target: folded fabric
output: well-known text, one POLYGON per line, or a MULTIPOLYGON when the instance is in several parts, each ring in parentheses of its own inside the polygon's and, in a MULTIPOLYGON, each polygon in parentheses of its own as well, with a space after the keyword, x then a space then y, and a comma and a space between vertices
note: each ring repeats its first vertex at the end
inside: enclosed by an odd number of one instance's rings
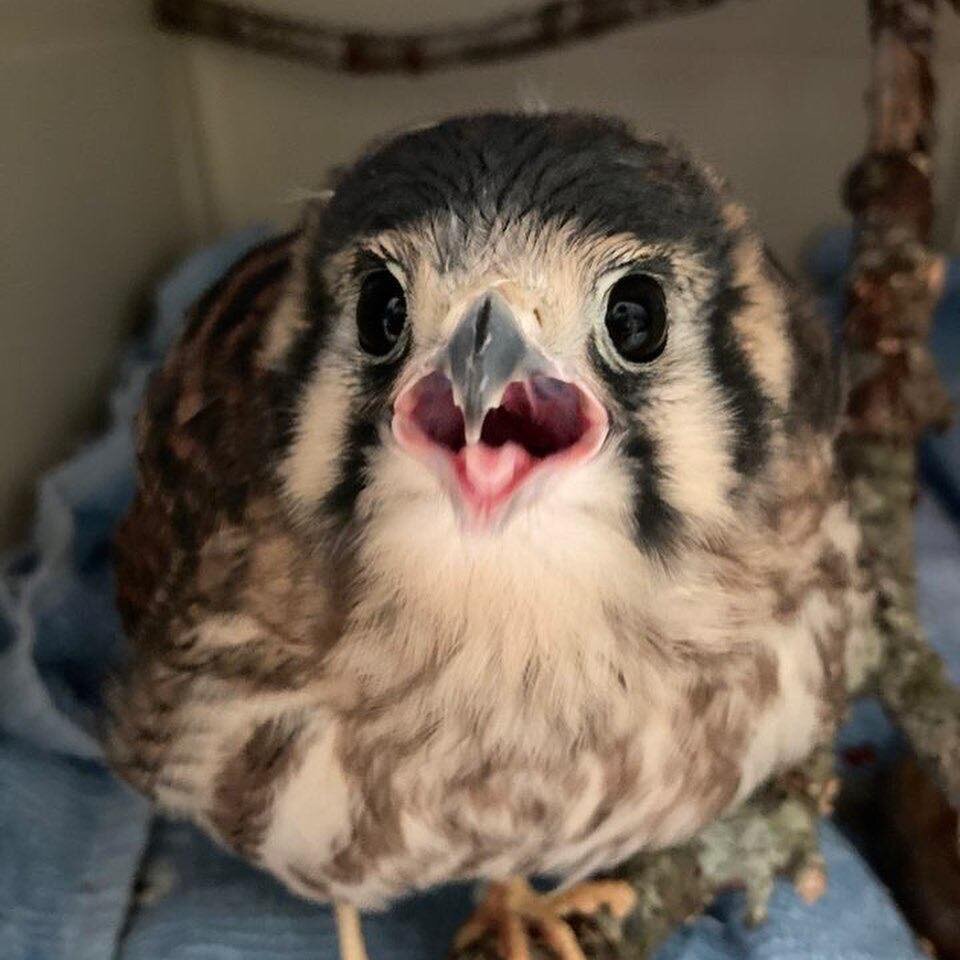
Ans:
MULTIPOLYGON (((109 535, 130 500, 133 482, 132 418, 148 376, 175 337, 187 306, 236 258, 265 235, 252 228, 191 258, 158 289, 155 320, 147 336, 129 348, 112 398, 109 429, 39 483, 36 529, 32 545, 8 558, 0 577, 0 960, 295 960, 329 960, 337 955, 330 910, 296 899, 271 879, 220 850, 189 825, 156 817, 146 803, 113 779, 104 766, 97 736, 101 683, 123 650, 109 560, 109 535)), ((742 922, 742 897, 723 896, 708 913, 677 933, 661 952, 662 960, 895 960, 921 957, 894 904, 846 838, 827 822, 821 834, 831 879, 827 895, 811 908, 800 901, 786 882, 777 886, 766 925, 750 930, 742 922)), ((373 960, 428 960, 444 956, 453 931, 470 910, 471 890, 461 886, 436 890, 364 919, 373 960)), ((924 620, 960 680, 954 622, 960 588, 960 536, 939 506, 925 499, 917 516, 921 551, 920 582, 924 620)), ((894 750, 896 742, 876 704, 864 704, 844 732, 843 745, 871 742, 894 750)))

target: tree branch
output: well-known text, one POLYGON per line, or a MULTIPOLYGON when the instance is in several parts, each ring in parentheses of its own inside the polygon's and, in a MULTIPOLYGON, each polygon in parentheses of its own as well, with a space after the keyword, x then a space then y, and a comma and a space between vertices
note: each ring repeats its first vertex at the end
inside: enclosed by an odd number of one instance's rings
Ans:
POLYGON ((476 23, 421 32, 386 33, 270 14, 231 0, 153 0, 156 22, 167 31, 207 37, 235 46, 309 63, 323 69, 360 74, 385 73, 420 73, 454 66, 496 61, 560 47, 633 24, 701 11, 721 4, 727 0, 548 0, 533 8, 510 13, 476 23))
POLYGON ((960 691, 950 683, 939 657, 926 642, 917 614, 912 508, 916 495, 916 442, 926 428, 947 424, 950 406, 927 346, 927 336, 943 279, 943 261, 928 248, 933 209, 931 182, 934 88, 930 70, 934 0, 870 0, 873 52, 871 148, 847 179, 847 203, 857 222, 857 238, 850 280, 846 343, 853 378, 847 432, 842 451, 865 540, 866 557, 878 591, 877 622, 885 646, 877 682, 880 694, 907 735, 915 751, 956 806, 960 805, 960 691))

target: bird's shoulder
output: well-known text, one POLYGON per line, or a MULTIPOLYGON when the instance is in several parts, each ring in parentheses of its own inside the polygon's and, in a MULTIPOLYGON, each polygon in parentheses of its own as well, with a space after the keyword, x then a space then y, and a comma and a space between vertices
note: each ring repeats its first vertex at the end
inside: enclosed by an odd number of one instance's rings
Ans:
POLYGON ((278 428, 269 401, 276 374, 258 363, 258 353, 269 318, 281 297, 291 268, 293 236, 283 236, 258 246, 236 263, 197 303, 188 316, 183 333, 150 382, 137 421, 137 485, 134 500, 114 539, 119 606, 128 634, 135 634, 144 615, 172 593, 172 581, 185 576, 207 543, 227 526, 240 527, 250 504, 270 483, 269 466, 278 428))

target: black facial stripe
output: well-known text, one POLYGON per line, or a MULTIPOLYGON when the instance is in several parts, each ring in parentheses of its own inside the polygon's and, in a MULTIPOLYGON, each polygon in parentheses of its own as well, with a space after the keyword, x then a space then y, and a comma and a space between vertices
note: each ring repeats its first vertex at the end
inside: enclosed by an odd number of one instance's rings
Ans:
POLYGON ((369 453, 379 442, 377 417, 355 413, 350 419, 338 465, 337 481, 323 499, 321 510, 341 527, 345 525, 353 518, 357 499, 365 487, 369 453))
POLYGON ((293 415, 304 386, 326 343, 329 333, 327 317, 312 320, 295 340, 286 357, 285 370, 277 386, 277 407, 281 420, 279 435, 284 440, 289 438, 293 415))
POLYGON ((295 421, 295 416, 302 392, 329 339, 334 309, 334 304, 319 273, 317 263, 308 261, 305 299, 306 315, 309 322, 296 338, 287 353, 282 373, 273 381, 273 408, 276 413, 276 434, 278 446, 283 447, 291 440, 295 421))
MULTIPOLYGON (((619 122, 585 115, 565 114, 538 116, 495 114, 450 120, 435 127, 404 135, 370 153, 343 175, 329 204, 320 214, 316 244, 308 264, 307 296, 312 323, 291 352, 287 378, 293 399, 325 348, 332 309, 319 272, 329 256, 381 231, 420 225, 434 230, 438 249, 429 253, 440 263, 457 263, 471 232, 508 224, 533 213, 523 226, 535 241, 541 222, 570 222, 584 239, 625 234, 668 247, 680 241, 709 272, 727 278, 729 242, 716 192, 693 163, 676 151, 659 143, 636 140, 619 122)), ((716 296, 703 313, 712 371, 728 400, 734 435, 731 453, 737 471, 745 477, 758 472, 769 454, 768 403, 733 332, 732 319, 743 304, 741 291, 727 291, 716 296)), ((345 523, 354 516, 357 498, 365 487, 371 455, 389 418, 389 391, 402 364, 363 364, 355 386, 336 483, 324 501, 323 510, 345 523)), ((652 553, 664 550, 682 531, 682 517, 663 497, 663 471, 655 439, 636 427, 627 442, 627 455, 635 465, 637 542, 652 553)), ((591 362, 625 411, 639 411, 657 370, 627 373, 607 365, 592 338, 588 347, 591 362)), ((662 277, 664 272, 651 263, 650 271, 662 277)))
POLYGON ((367 483, 367 472, 371 451, 380 445, 380 427, 386 426, 390 413, 390 397, 397 378, 402 370, 406 352, 394 362, 364 365, 353 387, 353 399, 346 434, 338 464, 336 482, 323 500, 320 510, 341 527, 353 519, 357 500, 367 483))
POLYGON ((728 402, 735 433, 732 452, 733 467, 740 476, 747 478, 755 476, 768 460, 770 439, 770 402, 763 392, 746 356, 735 336, 732 319, 745 306, 745 296, 742 288, 721 283, 721 288, 713 298, 707 321, 708 327, 707 342, 712 369, 728 402))
POLYGON ((664 558, 668 556, 682 529, 682 516, 664 497, 662 490, 664 471, 660 460, 656 441, 641 427, 631 426, 629 436, 623 447, 623 452, 633 466, 635 541, 643 551, 664 558))

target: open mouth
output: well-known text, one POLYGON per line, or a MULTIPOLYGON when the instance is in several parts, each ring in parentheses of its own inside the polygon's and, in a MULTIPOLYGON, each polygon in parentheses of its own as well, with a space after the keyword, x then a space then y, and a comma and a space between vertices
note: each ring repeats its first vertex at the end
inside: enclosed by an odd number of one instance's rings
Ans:
POLYGON ((591 458, 598 450, 607 432, 607 413, 590 392, 578 384, 539 374, 507 384, 498 404, 485 411, 477 437, 468 438, 463 413, 455 401, 451 381, 441 372, 432 372, 405 390, 395 403, 393 429, 400 445, 439 472, 444 480, 456 489, 463 504, 478 518, 489 517, 512 499, 519 489, 549 471, 568 468, 591 458))

